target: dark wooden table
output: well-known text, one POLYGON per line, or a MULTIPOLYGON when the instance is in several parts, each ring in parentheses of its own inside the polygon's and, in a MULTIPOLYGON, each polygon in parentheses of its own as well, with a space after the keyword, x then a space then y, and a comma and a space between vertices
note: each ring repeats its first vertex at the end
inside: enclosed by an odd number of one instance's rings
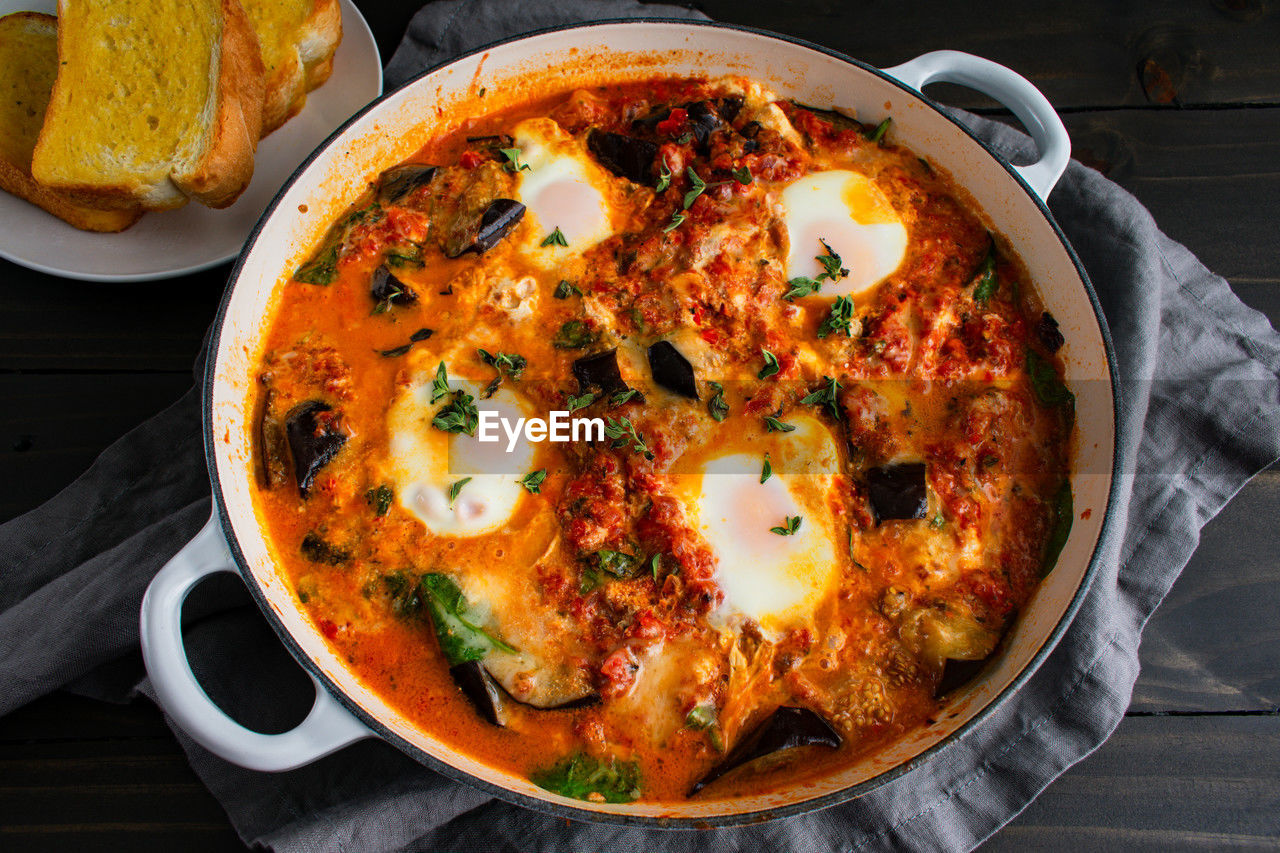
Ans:
MULTIPOLYGON (((1149 207, 1160 226, 1228 280, 1243 301, 1280 321, 1280 15, 1260 0, 1136 3, 1090 0, 1045 4, 998 0, 975 15, 966 3, 872 4, 762 0, 704 0, 698 5, 715 18, 798 35, 884 67, 939 47, 966 50, 1006 64, 1031 78, 1061 112, 1074 138, 1075 155, 1129 189, 1149 207)), ((1278 849, 1280 833, 1280 466, 1254 479, 1204 531, 1199 550, 1143 634, 1142 670, 1127 717, 1109 742, 1054 783, 984 849, 1278 849)), ((0 520, 32 508, 71 481, 114 439, 179 396, 191 383, 190 367, 223 289, 227 267, 158 284, 108 285, 64 281, 0 261, 0 520)), ((241 850, 220 807, 194 776, 155 707, 142 700, 120 707, 56 694, 0 719, 0 850, 124 849, 241 850)), ((359 2, 388 58, 416 4, 359 2)), ((995 106, 959 89, 940 87, 932 94, 947 102, 999 116, 995 106)))

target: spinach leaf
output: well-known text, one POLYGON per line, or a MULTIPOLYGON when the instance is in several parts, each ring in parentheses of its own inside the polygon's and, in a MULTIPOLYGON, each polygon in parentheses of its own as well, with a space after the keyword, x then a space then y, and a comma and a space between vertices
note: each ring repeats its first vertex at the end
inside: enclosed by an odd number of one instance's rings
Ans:
POLYGON ((350 556, 349 552, 332 545, 326 541, 317 533, 313 531, 307 533, 302 540, 300 547, 301 552, 305 558, 312 562, 333 565, 339 565, 349 560, 350 556))
POLYGON ((1026 351, 1026 367, 1035 397, 1044 406, 1074 406, 1075 397, 1062 381, 1052 363, 1042 357, 1032 349, 1026 351))
POLYGON ((297 269, 292 277, 297 281, 315 285, 328 286, 337 278, 337 270, 336 266, 339 254, 339 244, 335 242, 321 248, 312 258, 297 269))
POLYGON ((994 238, 989 243, 987 251, 975 274, 976 281, 973 292, 975 302, 986 304, 992 297, 998 288, 998 279, 996 271, 996 252, 994 238))
POLYGON ((572 320, 564 323, 553 339, 552 344, 555 349, 583 349, 596 341, 597 335, 581 320, 572 320))
POLYGON ((366 501, 374 511, 376 517, 382 517, 387 514, 394 497, 392 489, 387 485, 383 484, 373 489, 368 490, 365 495, 366 501))
POLYGON ((390 604, 392 612, 400 616, 415 616, 421 612, 422 600, 418 590, 418 585, 414 582, 402 571, 397 571, 382 577, 383 585, 390 597, 390 604))
POLYGON ((639 769, 636 763, 621 761, 611 756, 606 762, 584 753, 577 753, 566 758, 549 768, 533 773, 530 778, 533 783, 544 789, 570 798, 595 802, 620 803, 630 802, 640 797, 641 785, 639 769))
POLYGON ((439 573, 426 573, 419 579, 418 592, 431 615, 432 623, 442 650, 450 666, 483 659, 493 647, 508 652, 516 652, 512 647, 491 634, 470 619, 468 603, 456 583, 449 576, 439 573))
POLYGON ((1063 481, 1054 498, 1052 508, 1052 523, 1041 568, 1041 577, 1046 577, 1054 567, 1061 552, 1069 536, 1073 522, 1073 497, 1069 479, 1063 481))

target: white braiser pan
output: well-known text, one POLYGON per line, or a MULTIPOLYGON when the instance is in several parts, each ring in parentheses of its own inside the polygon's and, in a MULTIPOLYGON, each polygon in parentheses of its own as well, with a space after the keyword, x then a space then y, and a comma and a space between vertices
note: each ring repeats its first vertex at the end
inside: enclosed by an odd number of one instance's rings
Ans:
POLYGON ((1046 99, 1024 78, 990 61, 950 50, 931 53, 881 71, 811 44, 739 27, 683 21, 625 21, 552 30, 487 47, 427 73, 364 109, 318 149, 276 197, 240 256, 221 305, 211 343, 204 393, 204 437, 215 508, 208 525, 156 576, 142 604, 142 644, 148 670, 163 707, 191 736, 218 755, 249 768, 274 772, 306 764, 362 738, 382 738, 438 772, 513 802, 575 819, 683 827, 755 822, 831 805, 866 792, 920 764, 1015 693, 1058 641, 1086 590, 1109 511, 1114 466, 1116 393, 1111 349, 1100 308, 1077 260, 1043 203, 1068 162, 1070 140, 1046 99), (1012 628, 999 658, 944 706, 935 723, 919 728, 880 753, 817 782, 745 798, 667 803, 599 804, 567 799, 455 751, 415 726, 350 672, 310 619, 275 564, 254 507, 252 392, 275 288, 304 258, 317 237, 379 174, 464 117, 512 104, 542 92, 657 76, 749 76, 787 98, 873 120, 891 114, 893 138, 946 170, 966 189, 1023 260, 1047 308, 1059 322, 1067 343, 1061 351, 1067 382, 1077 395, 1077 435, 1072 477, 1076 520, 1061 557, 1012 628), (179 613, 186 594, 202 577, 215 572, 239 572, 275 631, 317 685, 314 706, 300 726, 284 734, 266 735, 244 729, 214 706, 193 677, 182 644, 179 613), (1001 160, 918 92, 935 80, 965 84, 1007 105, 1033 136, 1039 153, 1035 163, 1014 167, 1001 160))

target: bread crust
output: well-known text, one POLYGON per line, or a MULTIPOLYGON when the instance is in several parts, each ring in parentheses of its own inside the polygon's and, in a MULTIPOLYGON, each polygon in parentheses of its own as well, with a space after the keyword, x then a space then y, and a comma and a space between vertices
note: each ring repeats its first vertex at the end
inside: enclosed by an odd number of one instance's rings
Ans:
POLYGON ((231 205, 249 184, 253 174, 256 145, 261 133, 262 109, 264 93, 264 70, 257 37, 245 12, 237 0, 222 0, 223 25, 217 86, 218 102, 210 142, 205 154, 192 170, 172 176, 173 182, 185 193, 213 208, 224 208, 231 205))
MULTIPOLYGON (((32 173, 37 182, 54 189, 82 205, 102 209, 127 209, 140 205, 147 210, 164 210, 182 207, 191 197, 217 209, 231 205, 247 186, 253 174, 253 160, 260 131, 264 73, 257 38, 238 0, 220 0, 220 13, 223 19, 217 55, 210 59, 218 63, 215 96, 217 100, 204 154, 190 168, 175 163, 166 179, 150 185, 140 181, 85 184, 67 184, 41 171, 42 152, 57 104, 68 101, 59 95, 60 88, 68 84, 60 72, 55 83, 49 109, 34 155, 32 173)), ((64 28, 60 27, 58 38, 60 62, 73 51, 64 28)), ((71 0, 58 0, 59 17, 66 17, 71 0)))
POLYGON ((17 196, 39 207, 79 229, 97 232, 120 232, 136 223, 143 213, 142 208, 135 206, 128 209, 101 210, 79 204, 65 195, 41 186, 26 171, 0 157, 0 189, 17 196))
POLYGON ((266 81, 262 131, 264 137, 298 114, 306 104, 306 95, 327 81, 332 71, 332 58, 342 38, 341 12, 338 0, 314 0, 312 12, 294 33, 293 54, 266 81))
MULTIPOLYGON (((0 155, 0 189, 22 198, 80 229, 101 232, 117 232, 129 227, 141 217, 143 211, 136 206, 126 210, 105 211, 79 205, 68 196, 38 184, 30 174, 30 158, 21 163, 0 155)), ((0 19, 16 26, 31 26, 41 31, 48 37, 57 39, 57 20, 54 16, 33 12, 18 12, 0 19)), ((21 133, 21 129, 0 126, 0 133, 21 133)))

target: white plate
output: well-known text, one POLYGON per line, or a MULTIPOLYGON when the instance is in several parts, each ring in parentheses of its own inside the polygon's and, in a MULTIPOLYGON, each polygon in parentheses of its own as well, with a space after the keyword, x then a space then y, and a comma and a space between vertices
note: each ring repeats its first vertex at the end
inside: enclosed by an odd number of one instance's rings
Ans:
MULTIPOLYGON (((233 259, 274 195, 311 151, 353 114, 382 93, 382 69, 378 49, 367 23, 350 0, 341 0, 343 37, 335 56, 333 73, 328 81, 309 95, 304 110, 258 144, 253 180, 235 204, 223 210, 214 210, 193 202, 175 211, 149 213, 124 233, 108 234, 81 231, 9 193, 0 192, 0 256, 34 270, 82 280, 112 282, 156 280, 197 271, 233 259)), ((0 0, 0 15, 26 10, 56 13, 54 0, 0 0)))

